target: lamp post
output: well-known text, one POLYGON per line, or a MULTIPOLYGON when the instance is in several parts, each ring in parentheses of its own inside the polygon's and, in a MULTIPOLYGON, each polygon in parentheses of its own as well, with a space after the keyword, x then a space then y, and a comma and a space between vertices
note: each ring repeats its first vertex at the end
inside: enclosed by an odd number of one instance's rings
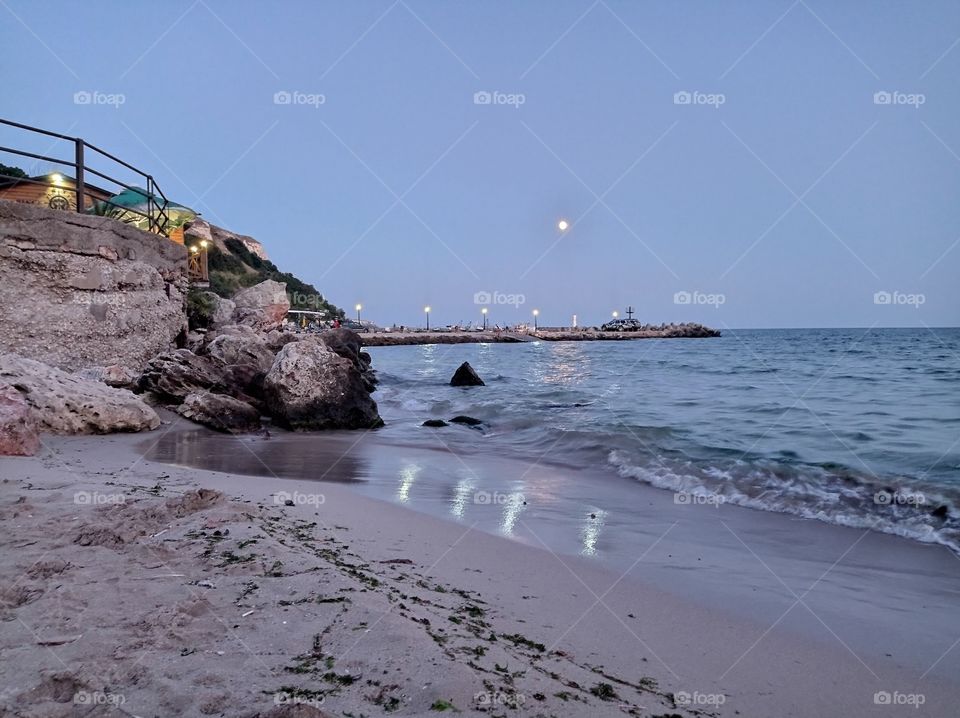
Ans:
POLYGON ((359 325, 361 322, 361 315, 362 305, 358 303, 359 304, 356 304, 355 308, 357 312, 357 321, 359 325))
POLYGON ((486 330, 487 328, 487 317, 488 309, 489 308, 485 307, 481 309, 481 310, 483 317, 483 329, 486 330))
POLYGON ((612 316, 615 320, 619 315, 619 312, 615 310, 612 312, 612 316))
POLYGON ((426 318, 426 330, 429 331, 430 327, 430 316, 431 306, 424 306, 424 310, 426 318))
POLYGON ((532 313, 534 318, 534 328, 536 332, 538 329, 538 319, 539 311, 538 309, 534 309, 532 313))

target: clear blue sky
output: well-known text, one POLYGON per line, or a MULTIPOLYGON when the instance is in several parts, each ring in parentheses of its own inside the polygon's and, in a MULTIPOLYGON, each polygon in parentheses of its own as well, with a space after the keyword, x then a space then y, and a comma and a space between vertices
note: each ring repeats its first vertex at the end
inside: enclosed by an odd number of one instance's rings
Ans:
MULTIPOLYGON (((744 2, 503 1, 233 2, 214 0, 51 2, 0 0, 2 116, 83 137, 152 172, 169 197, 200 210, 210 221, 261 239, 277 264, 312 282, 341 307, 363 302, 365 316, 386 323, 417 323, 429 303, 434 324, 480 319, 475 292, 522 294, 525 304, 491 306, 491 322, 524 322, 539 307, 541 324, 599 323, 631 303, 644 321, 700 321, 719 327, 960 325, 960 3, 949 1, 854 2, 821 0, 744 2), (474 104, 475 92, 522 94, 523 104, 474 104), (276 104, 277 92, 301 93, 298 103, 276 104), (875 292, 900 292, 891 304, 875 304, 875 292), (77 92, 104 93, 88 105, 75 103, 77 92), (674 94, 702 92, 689 104, 675 104, 674 94), (875 92, 903 93, 877 105, 875 92), (690 304, 675 304, 676 292, 691 292, 690 304), (573 223, 564 235, 555 228, 561 216, 573 223), (122 94, 123 105, 108 104, 110 94, 122 94)), ((0 129, 0 144, 24 143, 0 129)))

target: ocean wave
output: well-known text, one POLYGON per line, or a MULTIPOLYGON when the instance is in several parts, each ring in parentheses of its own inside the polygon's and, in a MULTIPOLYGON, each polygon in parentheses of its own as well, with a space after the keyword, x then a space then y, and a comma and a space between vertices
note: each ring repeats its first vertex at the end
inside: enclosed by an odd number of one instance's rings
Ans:
POLYGON ((660 460, 642 464, 619 449, 608 453, 608 462, 621 476, 669 491, 698 496, 710 496, 720 501, 752 509, 784 513, 837 525, 872 530, 945 546, 960 555, 960 493, 950 488, 925 484, 911 479, 893 480, 881 482, 840 467, 765 465, 736 462, 727 466, 668 463, 660 460))

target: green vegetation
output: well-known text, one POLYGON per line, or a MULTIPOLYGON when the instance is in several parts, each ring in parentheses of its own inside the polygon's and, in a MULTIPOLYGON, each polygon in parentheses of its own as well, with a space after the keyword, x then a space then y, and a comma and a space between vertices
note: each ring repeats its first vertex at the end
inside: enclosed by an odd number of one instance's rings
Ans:
POLYGON ((192 287, 188 290, 187 301, 187 315, 189 326, 192 329, 208 327, 212 318, 215 309, 214 300, 202 290, 192 287))
POLYGON ((232 237, 225 240, 226 252, 214 245, 209 248, 208 257, 208 266, 210 278, 210 290, 222 297, 229 298, 241 289, 252 286, 269 279, 286 284, 288 296, 291 302, 291 308, 312 311, 326 312, 330 318, 345 318, 344 311, 331 303, 312 285, 305 282, 288 272, 283 272, 271 261, 262 259, 253 253, 238 239, 232 237))
POLYGON ((5 175, 9 177, 26 178, 29 176, 25 171, 18 167, 5 165, 0 162, 0 175, 5 175))

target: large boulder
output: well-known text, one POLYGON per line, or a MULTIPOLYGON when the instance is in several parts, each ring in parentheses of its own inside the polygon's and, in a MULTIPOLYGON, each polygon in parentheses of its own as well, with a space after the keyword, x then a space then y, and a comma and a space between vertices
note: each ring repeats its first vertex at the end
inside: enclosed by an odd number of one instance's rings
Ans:
POLYGON ((224 365, 217 357, 200 356, 187 349, 178 349, 160 354, 150 361, 140 378, 138 384, 139 390, 153 393, 161 400, 179 404, 190 394, 208 390, 223 379, 224 365))
POLYGON ((257 330, 265 332, 280 326, 290 308, 290 303, 286 291, 286 284, 271 280, 267 280, 258 284, 240 291, 232 298, 235 305, 234 318, 237 323, 253 327, 257 330))
POLYGON ((249 404, 229 396, 204 392, 189 394, 177 410, 180 415, 218 431, 229 433, 242 433, 261 429, 260 412, 249 404))
POLYGON ((360 372, 368 391, 374 391, 378 380, 375 372, 371 366, 371 357, 367 352, 361 351, 362 340, 357 332, 344 328, 337 328, 323 332, 319 338, 333 351, 343 358, 349 359, 360 372))
POLYGON ((219 360, 225 365, 247 365, 257 367, 263 372, 268 371, 274 362, 274 354, 260 337, 249 338, 238 336, 234 334, 221 334, 215 338, 206 346, 206 354, 219 360))
POLYGON ((484 386, 485 384, 473 368, 468 362, 464 362, 458 367, 449 384, 456 387, 473 386, 484 386))
POLYGON ((232 300, 221 297, 215 293, 209 291, 202 294, 210 300, 213 310, 210 316, 209 327, 212 328, 232 324, 236 306, 232 300))
POLYGON ((33 456, 39 448, 40 443, 36 427, 30 412, 30 407, 20 393, 9 384, 0 384, 0 456, 33 456))
POLYGON ((160 419, 154 411, 130 391, 110 387, 100 382, 84 379, 38 362, 12 354, 0 355, 0 380, 16 389, 30 407, 30 415, 39 430, 62 434, 99 433, 153 429, 160 425, 160 419))
POLYGON ((324 342, 310 338, 288 344, 281 349, 264 380, 264 395, 268 410, 279 424, 295 430, 375 428, 382 425, 376 403, 371 397, 361 374, 353 362, 335 353, 324 342))

